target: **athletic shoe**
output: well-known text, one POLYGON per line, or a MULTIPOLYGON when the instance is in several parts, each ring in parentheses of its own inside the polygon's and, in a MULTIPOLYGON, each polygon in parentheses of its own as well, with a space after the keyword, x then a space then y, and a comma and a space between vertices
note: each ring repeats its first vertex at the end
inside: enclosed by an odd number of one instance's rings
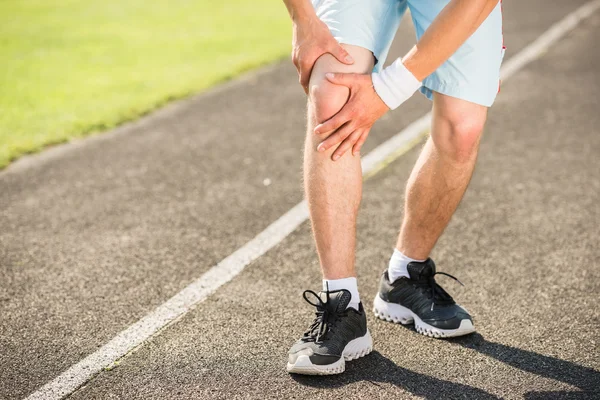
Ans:
POLYGON ((289 351, 289 357, 287 365, 287 372, 310 375, 329 375, 342 373, 345 369, 345 362, 365 356, 372 351, 372 339, 367 328, 366 314, 361 302, 358 310, 347 306, 351 299, 351 293, 346 290, 316 293, 310 290, 303 292, 304 299, 316 308, 316 318, 300 340, 295 343, 289 351), (309 294, 316 302, 309 300, 309 294))
POLYGON ((383 274, 380 284, 380 290, 374 301, 374 313, 378 318, 392 322, 406 324, 414 322, 417 332, 434 338, 445 338, 465 335, 475 331, 471 317, 465 309, 456 303, 450 295, 440 286, 435 282, 435 275, 445 275, 459 282, 455 277, 443 272, 436 272, 435 264, 430 258, 423 262, 410 262, 407 267, 410 278, 402 277, 393 282, 390 282, 387 269, 383 274))

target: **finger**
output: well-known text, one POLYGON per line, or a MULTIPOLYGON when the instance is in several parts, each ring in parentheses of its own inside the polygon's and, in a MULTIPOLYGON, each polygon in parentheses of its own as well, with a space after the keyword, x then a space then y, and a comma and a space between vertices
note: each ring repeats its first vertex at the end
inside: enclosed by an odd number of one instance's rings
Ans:
POLYGON ((336 161, 346 153, 346 151, 353 147, 353 146, 361 136, 363 130, 356 130, 346 138, 338 147, 334 152, 332 156, 333 161, 336 161))
POLYGON ((350 123, 348 123, 339 129, 324 140, 316 147, 319 152, 323 152, 327 150, 340 143, 353 132, 354 128, 350 123))
POLYGON ((300 72, 298 72, 298 81, 300 85, 301 85, 306 95, 307 93, 308 95, 308 86, 303 85, 302 80, 302 76, 300 72))
POLYGON ((318 125, 314 129, 314 134, 325 134, 336 130, 346 123, 350 121, 350 116, 348 115, 349 111, 345 105, 338 113, 328 120, 318 125))
POLYGON ((354 145, 353 148, 353 155, 358 155, 362 146, 366 140, 368 136, 369 132, 369 130, 364 130, 366 131, 363 131, 360 137, 354 145))
POLYGON ((330 49, 330 53, 338 60, 343 63, 349 65, 354 63, 354 60, 350 54, 349 54, 336 40, 332 49, 330 49))
POLYGON ((303 84, 302 79, 302 75, 299 74, 299 82, 303 89, 306 95, 310 94, 309 93, 309 89, 308 84, 303 84))
POLYGON ((302 63, 299 71, 300 77, 300 83, 303 88, 304 88, 305 92, 307 92, 313 65, 309 63, 302 63))
POLYGON ((363 79, 367 77, 366 75, 357 74, 353 73, 330 73, 332 72, 326 74, 326 78, 333 84, 345 86, 350 88, 359 80, 363 79))

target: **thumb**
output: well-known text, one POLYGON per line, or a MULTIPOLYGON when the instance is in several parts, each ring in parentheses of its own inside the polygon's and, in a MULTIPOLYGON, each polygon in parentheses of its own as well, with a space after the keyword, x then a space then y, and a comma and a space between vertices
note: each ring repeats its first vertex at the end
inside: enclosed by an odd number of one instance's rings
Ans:
POLYGON ((329 81, 334 84, 338 85, 342 85, 348 87, 350 87, 356 74, 352 73, 332 73, 330 72, 325 75, 328 81, 329 81))
POLYGON ((340 45, 336 41, 336 44, 332 50, 331 53, 336 59, 345 64, 353 64, 354 60, 348 52, 340 45))

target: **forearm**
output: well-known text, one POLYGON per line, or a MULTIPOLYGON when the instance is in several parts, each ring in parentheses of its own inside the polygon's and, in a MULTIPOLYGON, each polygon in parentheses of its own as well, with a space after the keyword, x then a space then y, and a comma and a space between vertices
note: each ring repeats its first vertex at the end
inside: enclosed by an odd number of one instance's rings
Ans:
POLYGON ((452 55, 477 29, 489 15, 497 5, 498 0, 452 0, 440 13, 425 32, 417 44, 402 58, 402 62, 411 73, 420 81, 432 73, 452 55))
POLYGON ((432 23, 415 46, 402 59, 398 59, 380 73, 374 73, 372 78, 375 91, 390 109, 395 109, 410 97, 421 86, 421 82, 449 58, 477 29, 489 15, 497 4, 499 0, 451 0, 432 23))
POLYGON ((296 23, 299 22, 309 20, 317 16, 312 5, 309 0, 283 0, 284 4, 285 4, 291 19, 296 23))

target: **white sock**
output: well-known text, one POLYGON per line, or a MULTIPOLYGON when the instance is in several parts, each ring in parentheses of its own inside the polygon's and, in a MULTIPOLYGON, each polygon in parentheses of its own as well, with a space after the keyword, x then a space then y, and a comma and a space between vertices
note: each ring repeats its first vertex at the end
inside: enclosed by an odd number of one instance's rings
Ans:
POLYGON ((323 291, 334 291, 344 289, 349 291, 351 295, 351 299, 347 307, 351 307, 357 310, 359 309, 359 304, 360 300, 359 295, 357 284, 357 277, 348 277, 350 278, 337 279, 331 280, 323 279, 323 291))
POLYGON ((401 252, 397 249, 395 249, 391 257, 389 262, 388 273, 390 282, 393 282, 399 278, 404 276, 405 277, 410 278, 407 267, 410 262, 422 262, 426 260, 416 260, 406 256, 401 252))

